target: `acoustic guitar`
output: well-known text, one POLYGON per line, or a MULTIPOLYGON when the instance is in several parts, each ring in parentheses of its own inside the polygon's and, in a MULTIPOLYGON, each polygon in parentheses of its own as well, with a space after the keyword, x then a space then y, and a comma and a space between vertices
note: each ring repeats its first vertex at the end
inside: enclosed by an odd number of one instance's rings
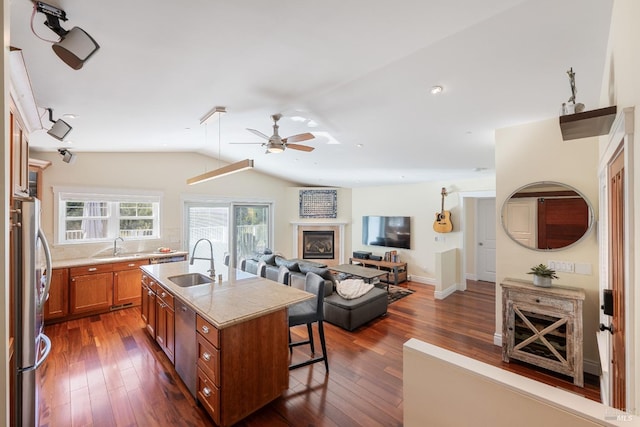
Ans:
POLYGON ((441 212, 436 213, 436 218, 434 222, 433 227, 434 231, 441 233, 447 233, 452 231, 453 227, 451 220, 451 215, 450 211, 444 211, 444 198, 447 194, 446 190, 443 186, 441 193, 442 197, 442 201, 441 212))

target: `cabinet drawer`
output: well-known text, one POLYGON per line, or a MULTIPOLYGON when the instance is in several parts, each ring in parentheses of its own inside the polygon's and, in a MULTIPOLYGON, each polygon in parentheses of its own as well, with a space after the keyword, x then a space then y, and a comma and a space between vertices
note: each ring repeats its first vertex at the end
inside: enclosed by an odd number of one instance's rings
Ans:
POLYGON ((574 312, 574 302, 571 300, 527 293, 517 292, 510 291, 509 298, 512 300, 514 304, 523 303, 542 306, 555 308, 564 312, 574 312))
POLYGON ((199 315, 197 317, 197 330, 205 339, 211 343, 214 347, 219 348, 219 332, 217 328, 216 328, 210 323, 204 319, 199 315))
POLYGON ((202 369, 211 380, 218 386, 220 385, 220 373, 219 369, 220 365, 219 355, 219 351, 200 334, 196 334, 197 340, 198 361, 197 362, 198 368, 202 369))
POLYGON ((174 308, 174 296, 166 290, 161 286, 157 286, 156 288, 156 292, 159 298, 173 310, 174 308))
POLYGON ((97 264, 93 265, 89 265, 69 268, 70 276, 75 276, 100 273, 111 272, 113 271, 112 264, 97 264))
POLYGON ((143 285, 144 285, 151 291, 155 293, 157 285, 152 279, 143 272, 141 280, 143 285))
POLYGON ((148 265, 148 261, 147 259, 143 259, 141 260, 136 260, 124 261, 112 264, 113 268, 113 271, 119 271, 137 269, 141 266, 146 265, 148 265))
POLYGON ((220 393, 217 387, 207 376, 201 369, 198 369, 197 390, 197 398, 203 405, 213 420, 218 425, 220 425, 220 393))

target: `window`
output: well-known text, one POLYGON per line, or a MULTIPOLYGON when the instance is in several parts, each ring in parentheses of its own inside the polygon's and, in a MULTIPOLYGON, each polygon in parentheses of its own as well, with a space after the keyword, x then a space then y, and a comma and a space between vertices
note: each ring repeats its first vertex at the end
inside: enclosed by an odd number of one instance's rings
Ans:
POLYGON ((157 193, 152 194, 148 193, 132 194, 114 190, 93 190, 73 189, 66 191, 54 189, 58 217, 56 231, 56 242, 61 243, 81 243, 107 241, 120 237, 130 240, 149 239, 155 239, 160 237, 160 213, 161 194, 157 193))

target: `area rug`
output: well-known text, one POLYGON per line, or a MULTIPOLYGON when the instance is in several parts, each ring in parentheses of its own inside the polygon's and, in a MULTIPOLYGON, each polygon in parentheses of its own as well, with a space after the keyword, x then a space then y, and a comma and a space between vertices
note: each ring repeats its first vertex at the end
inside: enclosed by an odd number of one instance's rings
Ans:
POLYGON ((410 289, 394 285, 389 285, 388 299, 388 303, 390 304, 399 300, 415 292, 415 291, 410 289))

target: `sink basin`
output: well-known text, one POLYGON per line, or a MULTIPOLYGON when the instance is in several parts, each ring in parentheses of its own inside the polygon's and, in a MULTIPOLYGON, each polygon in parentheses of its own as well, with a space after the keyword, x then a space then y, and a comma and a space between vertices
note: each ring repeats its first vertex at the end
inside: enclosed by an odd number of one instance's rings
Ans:
POLYGON ((199 273, 190 273, 176 276, 168 277, 168 279, 178 286, 183 287, 187 287, 205 284, 212 283, 213 279, 209 277, 199 273))

